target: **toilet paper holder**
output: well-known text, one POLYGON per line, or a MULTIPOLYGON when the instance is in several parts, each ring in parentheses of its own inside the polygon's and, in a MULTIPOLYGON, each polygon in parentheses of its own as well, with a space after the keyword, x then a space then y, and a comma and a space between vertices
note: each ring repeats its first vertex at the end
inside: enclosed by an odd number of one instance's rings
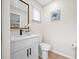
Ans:
POLYGON ((77 47, 76 43, 72 43, 72 47, 75 48, 77 47))

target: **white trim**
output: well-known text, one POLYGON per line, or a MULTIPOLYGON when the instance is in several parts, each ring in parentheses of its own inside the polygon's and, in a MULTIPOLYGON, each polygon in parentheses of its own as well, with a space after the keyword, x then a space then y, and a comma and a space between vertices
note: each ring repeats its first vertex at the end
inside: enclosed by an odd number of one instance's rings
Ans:
MULTIPOLYGON (((72 58, 72 57, 67 55, 55 50, 50 51, 53 52, 59 55, 66 57, 70 59, 74 59, 76 58, 72 58)), ((41 57, 42 59, 42 55, 38 55, 41 57)))
POLYGON ((53 50, 51 51, 62 56, 66 57, 70 59, 74 59, 72 57, 67 55, 55 50, 53 50))

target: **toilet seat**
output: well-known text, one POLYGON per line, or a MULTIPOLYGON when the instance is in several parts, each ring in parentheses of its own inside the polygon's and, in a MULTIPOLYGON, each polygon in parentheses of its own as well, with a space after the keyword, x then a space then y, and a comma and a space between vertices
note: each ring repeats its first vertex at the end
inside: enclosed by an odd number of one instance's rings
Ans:
POLYGON ((41 49, 46 51, 50 50, 50 45, 46 43, 40 43, 40 45, 41 49))

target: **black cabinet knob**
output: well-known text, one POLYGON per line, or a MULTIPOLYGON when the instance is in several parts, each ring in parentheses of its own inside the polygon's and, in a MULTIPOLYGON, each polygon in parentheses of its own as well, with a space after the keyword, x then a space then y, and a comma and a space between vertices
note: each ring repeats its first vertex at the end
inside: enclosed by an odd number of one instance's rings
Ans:
POLYGON ((30 56, 31 54, 31 47, 30 49, 30 56))
POLYGON ((29 50, 27 48, 27 57, 29 57, 29 50))
POLYGON ((32 52, 31 54, 31 48, 30 48, 28 49, 27 50, 27 57, 31 56, 32 52))

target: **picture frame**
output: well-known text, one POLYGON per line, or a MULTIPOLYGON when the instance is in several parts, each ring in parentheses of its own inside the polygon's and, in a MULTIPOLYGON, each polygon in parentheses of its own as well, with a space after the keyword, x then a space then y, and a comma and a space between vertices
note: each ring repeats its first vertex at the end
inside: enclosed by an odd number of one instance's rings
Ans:
POLYGON ((60 15, 61 11, 59 10, 53 10, 55 11, 51 12, 51 21, 60 20, 60 15))

